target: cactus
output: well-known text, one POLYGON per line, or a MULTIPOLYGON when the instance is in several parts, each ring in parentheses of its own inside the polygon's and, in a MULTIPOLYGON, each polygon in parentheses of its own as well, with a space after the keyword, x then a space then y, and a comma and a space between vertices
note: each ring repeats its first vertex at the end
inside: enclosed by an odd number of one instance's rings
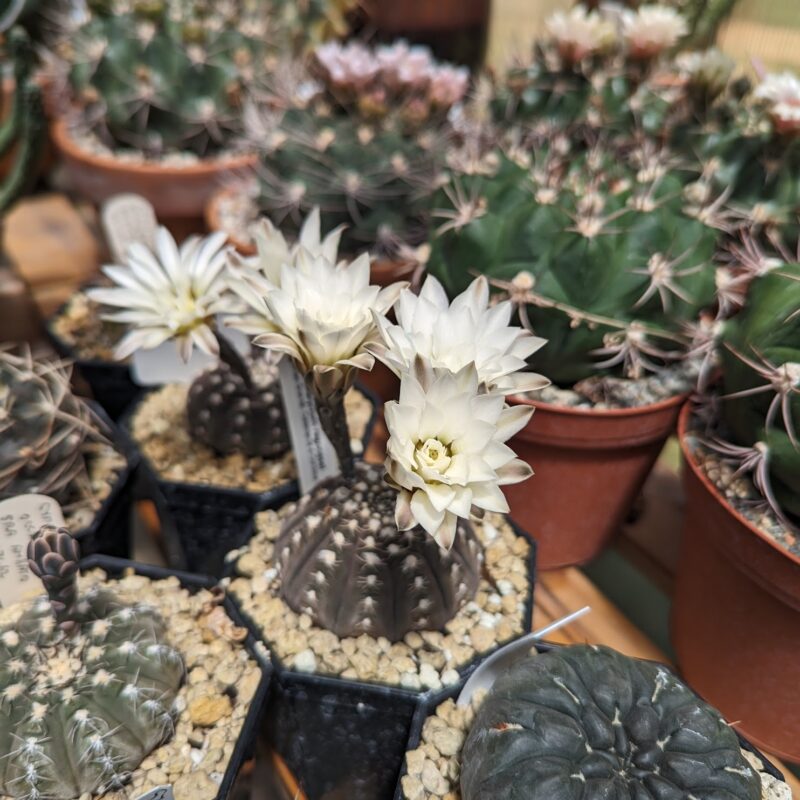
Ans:
POLYGON ((34 602, 15 623, 0 628, 0 750, 5 754, 0 775, 0 794, 23 800, 68 800, 121 788, 141 761, 171 734, 173 727, 173 702, 184 677, 183 659, 165 641, 166 626, 153 609, 145 605, 123 606, 109 591, 97 588, 79 597, 77 586, 78 546, 67 530, 45 525, 27 546, 30 569, 41 578, 48 596, 34 602))
POLYGON ((796 527, 800 521, 800 311, 800 263, 777 265, 750 284, 747 301, 742 311, 724 324, 720 350, 722 373, 721 399, 718 405, 721 425, 717 432, 725 441, 716 440, 716 448, 745 471, 753 472, 755 486, 776 514, 789 527, 796 527))
POLYGON ((0 186, 0 214, 6 211, 20 195, 26 191, 35 175, 34 165, 40 155, 45 129, 41 90, 31 77, 34 57, 28 34, 21 28, 14 28, 8 33, 6 47, 14 71, 15 89, 11 108, 6 119, 0 125, 0 158, 4 157, 13 147, 17 148, 12 167, 0 186))
POLYGON ((249 96, 271 64, 272 23, 269 10, 254 0, 236 0, 216 4, 203 0, 154 0, 150 2, 111 1, 92 4, 87 19, 75 19, 65 26, 53 50, 65 63, 72 95, 79 110, 79 122, 111 149, 134 148, 152 159, 173 152, 190 152, 203 159, 235 145, 241 130, 242 111, 249 96))
POLYGON ((476 715, 461 755, 461 796, 466 800, 496 797, 506 800, 556 800, 655 797, 672 800, 691 797, 761 800, 761 778, 742 755, 737 736, 716 710, 704 702, 664 666, 627 657, 609 648, 577 645, 522 659, 498 677, 476 715))
POLYGON ((713 214, 684 195, 684 185, 691 173, 683 175, 670 152, 645 144, 620 151, 601 141, 582 153, 543 151, 534 154, 533 164, 504 157, 493 176, 453 175, 442 199, 444 208, 436 213, 442 222, 434 242, 428 269, 442 281, 451 297, 465 287, 474 273, 482 273, 516 303, 528 328, 549 342, 533 364, 559 385, 569 386, 600 371, 634 379, 682 358, 688 348, 682 327, 714 302, 715 273, 712 262, 718 235, 711 225, 713 214))
POLYGON ((70 371, 62 362, 35 361, 27 349, 17 355, 7 350, 0 352, 0 495, 10 496, 33 492, 47 494, 63 504, 88 488, 86 448, 90 442, 100 440, 99 423, 85 402, 73 395, 70 386, 70 371))
POLYGON ((313 208, 320 207, 325 231, 346 224, 343 241, 344 252, 370 251, 378 257, 395 259, 426 239, 426 200, 431 197, 442 152, 446 112, 466 91, 467 72, 434 62, 426 48, 409 47, 402 42, 372 50, 354 42, 344 47, 330 43, 317 49, 312 75, 294 74, 288 87, 279 89, 285 111, 252 118, 248 138, 262 151, 258 205, 285 230, 295 235, 304 216, 313 208))
POLYGON ((367 635, 398 641, 410 630, 441 630, 465 602, 474 596, 480 577, 482 550, 469 523, 461 521, 455 543, 449 553, 443 553, 436 541, 419 528, 399 533, 395 523, 396 492, 384 482, 383 469, 359 462, 353 480, 331 479, 315 488, 286 520, 275 547, 280 559, 282 597, 293 608, 314 618, 321 626, 341 637, 367 635))

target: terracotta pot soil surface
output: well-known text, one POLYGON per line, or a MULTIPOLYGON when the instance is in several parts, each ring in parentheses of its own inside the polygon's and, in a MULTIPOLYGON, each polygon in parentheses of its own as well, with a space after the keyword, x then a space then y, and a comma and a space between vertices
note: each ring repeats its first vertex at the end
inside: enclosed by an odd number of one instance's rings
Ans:
POLYGON ((485 572, 474 601, 466 604, 447 625, 445 631, 409 632, 402 641, 394 643, 365 634, 344 638, 314 625, 309 615, 296 613, 280 598, 280 578, 274 562, 274 543, 280 532, 282 518, 294 508, 290 503, 279 512, 267 511, 256 516, 256 533, 247 546, 228 556, 233 566, 228 591, 274 654, 288 668, 302 672, 398 687, 418 692, 435 691, 454 686, 460 679, 459 671, 475 658, 526 632, 532 588, 530 569, 530 544, 499 515, 488 515, 485 521, 474 525, 476 534, 485 548, 485 572))
MULTIPOLYGON (((439 705, 427 719, 423 725, 419 744, 406 752, 405 773, 402 777, 396 800, 421 800, 432 797, 445 797, 451 800, 460 800, 460 772, 461 752, 475 716, 485 696, 485 692, 477 692, 468 706, 457 706, 452 698, 439 705)), ((760 773, 762 784, 762 800, 791 800, 791 792, 787 793, 788 786, 767 772, 763 763, 757 755, 742 748, 742 753, 752 767, 760 773)))
POLYGON ((800 656, 800 558, 788 551, 729 504, 698 463, 687 441, 692 410, 687 407, 680 417, 679 434, 685 461, 684 478, 686 505, 681 552, 672 610, 672 639, 682 671, 691 685, 731 719, 737 720, 737 729, 759 746, 789 761, 800 762, 800 694, 798 687, 800 656))
MULTIPOLYGON (((176 800, 216 800, 220 790, 219 781, 227 766, 262 678, 262 668, 249 654, 243 643, 245 632, 234 625, 207 588, 191 594, 174 577, 161 580, 152 580, 141 575, 130 574, 116 580, 108 579, 103 571, 94 569, 79 577, 79 588, 82 593, 99 584, 108 589, 124 604, 146 603, 153 606, 168 624, 169 643, 182 654, 188 675, 177 696, 175 705, 178 713, 173 734, 167 742, 150 753, 132 773, 127 789, 134 798, 163 784, 172 784, 176 800)), ((14 621, 28 604, 18 604, 0 610, 0 624, 14 621)), ((115 791, 98 795, 109 799, 121 797, 115 791)))
POLYGON ((254 168, 257 163, 257 155, 248 153, 224 156, 182 164, 127 160, 109 154, 92 152, 76 143, 65 118, 59 118, 51 125, 51 137, 64 165, 72 187, 98 205, 115 194, 132 192, 142 195, 153 205, 159 218, 185 220, 187 226, 194 220, 201 224, 207 201, 225 180, 254 168))
POLYGON ((551 569, 586 563, 595 557, 609 542, 624 520, 669 435, 673 431, 685 394, 652 404, 631 408, 597 410, 565 407, 519 397, 512 397, 510 401, 536 407, 531 423, 509 443, 519 456, 531 465, 535 474, 529 481, 503 488, 510 504, 512 518, 533 536, 538 544, 537 564, 540 569, 551 569))

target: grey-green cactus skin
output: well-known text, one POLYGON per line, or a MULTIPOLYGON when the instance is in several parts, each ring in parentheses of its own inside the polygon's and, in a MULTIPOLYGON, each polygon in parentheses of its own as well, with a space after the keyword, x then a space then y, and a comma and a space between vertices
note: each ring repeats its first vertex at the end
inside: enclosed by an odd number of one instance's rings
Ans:
POLYGON ((778 506, 784 516, 800 527, 800 363, 800 263, 778 265, 769 273, 755 279, 749 286, 747 302, 740 312, 725 323, 720 351, 722 371, 722 395, 718 405, 724 427, 722 435, 730 432, 732 442, 741 447, 750 447, 760 443, 766 447, 770 483, 778 506), (750 393, 743 396, 730 397, 744 392, 750 393))
POLYGON ((28 555, 34 572, 42 576, 50 596, 35 601, 19 620, 0 629, 0 794, 23 800, 67 800, 120 788, 148 753, 170 736, 173 729, 173 702, 184 677, 183 659, 165 642, 166 626, 154 609, 143 604, 124 606, 107 590, 97 587, 78 597, 76 588, 77 546, 65 530, 46 526, 30 544, 28 555))
POLYGON ((276 458, 286 452, 290 445, 281 392, 275 368, 265 383, 238 373, 222 360, 218 365, 203 372, 192 382, 187 401, 187 419, 189 431, 193 439, 207 445, 220 455, 242 453, 248 457, 276 458))
POLYGON ((685 800, 689 798, 744 800, 761 800, 761 778, 742 756, 737 736, 715 709, 703 702, 667 668, 654 663, 632 659, 608 648, 578 645, 523 659, 498 678, 478 711, 462 752, 461 789, 463 800, 609 800, 685 800))
POLYGON ((20 27, 14 27, 7 35, 6 47, 8 57, 13 66, 15 89, 10 112, 0 127, 0 159, 16 146, 17 150, 10 170, 0 185, 0 214, 6 211, 30 186, 35 177, 34 167, 41 153, 45 129, 45 124, 41 89, 33 79, 34 53, 28 34, 20 27))
POLYGON ((281 577, 281 596, 296 612, 309 614, 317 624, 341 637, 367 635, 399 641, 411 630, 440 630, 477 591, 484 553, 470 524, 461 522, 452 550, 445 551, 419 527, 402 533, 394 523, 396 492, 384 482, 382 468, 360 462, 355 465, 355 476, 349 480, 336 478, 323 482, 304 498, 284 524, 275 549, 281 577))
POLYGON ((599 372, 635 378, 681 356, 687 346, 681 334, 686 323, 695 319, 701 309, 715 305, 714 254, 719 235, 702 202, 690 195, 692 173, 680 172, 670 151, 643 145, 619 150, 603 140, 584 151, 580 147, 534 151, 529 162, 503 156, 496 172, 483 176, 453 175, 447 196, 441 198, 444 222, 434 240, 428 269, 442 281, 451 297, 460 293, 479 272, 519 304, 532 330, 550 344, 536 355, 532 366, 565 387, 599 372), (514 282, 519 273, 527 273, 526 284, 514 282))
POLYGON ((72 494, 88 484, 85 447, 88 442, 102 438, 98 432, 99 422, 84 401, 72 394, 69 370, 61 363, 34 360, 28 350, 18 354, 0 350, 0 496, 34 493, 46 494, 61 502, 68 500, 72 494))

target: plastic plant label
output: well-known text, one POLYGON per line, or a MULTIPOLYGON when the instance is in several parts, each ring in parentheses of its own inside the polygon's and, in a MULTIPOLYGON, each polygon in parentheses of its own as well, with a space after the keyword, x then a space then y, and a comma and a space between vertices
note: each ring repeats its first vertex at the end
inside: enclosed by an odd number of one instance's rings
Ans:
POLYGON ((27 555, 28 543, 44 524, 64 527, 64 518, 59 504, 48 496, 37 494, 25 494, 0 502, 0 608, 23 600, 28 591, 37 587, 38 580, 31 572, 28 566, 27 555))
MULTIPOLYGON (((150 350, 140 349, 134 352, 131 361, 131 371, 134 382, 141 386, 160 385, 167 383, 190 383, 200 372, 216 363, 216 359, 195 347, 188 362, 181 359, 176 341, 168 341, 150 350)), ((247 337, 239 332, 223 326, 218 322, 220 332, 242 355, 248 352, 249 345, 247 337)))
POLYGON ((136 800, 174 800, 174 793, 171 785, 162 785, 151 790, 139 796, 136 800))
POLYGON ((118 263, 124 263, 129 245, 138 241, 152 250, 154 246, 158 222, 152 205, 143 197, 129 193, 114 196, 104 203, 101 214, 102 224, 112 257, 118 263))
POLYGON ((289 434, 296 461, 301 494, 307 494, 322 480, 339 474, 340 469, 335 451, 323 430, 317 413, 315 401, 302 376, 296 369, 291 359, 284 357, 279 361, 279 373, 284 406, 286 412, 289 434))

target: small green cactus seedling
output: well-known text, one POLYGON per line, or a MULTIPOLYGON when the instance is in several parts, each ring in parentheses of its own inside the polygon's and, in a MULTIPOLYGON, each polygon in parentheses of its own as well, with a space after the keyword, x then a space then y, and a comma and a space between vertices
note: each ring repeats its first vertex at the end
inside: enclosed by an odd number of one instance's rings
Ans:
POLYGON ((70 385, 70 372, 63 363, 36 361, 27 350, 18 355, 6 350, 0 352, 0 496, 12 496, 31 492, 49 495, 63 504, 75 499, 88 489, 86 456, 89 443, 102 439, 99 429, 100 424, 84 401, 73 395, 70 385))
POLYGON ((160 157, 167 153, 188 152, 204 159, 234 145, 241 130, 242 113, 248 97, 271 65, 273 28, 269 8, 253 0, 230 0, 221 4, 203 0, 154 0, 147 2, 124 0, 91 3, 85 20, 72 15, 55 46, 56 55, 66 63, 71 92, 78 111, 78 123, 98 137, 109 149, 137 149, 148 157, 160 157))
POLYGON ((461 794, 464 800, 484 800, 491 797, 506 800, 602 800, 606 798, 659 798, 663 800, 722 797, 732 800, 761 800, 761 778, 742 755, 737 735, 714 708, 705 703, 664 666, 627 657, 609 648, 577 645, 519 660, 497 679, 477 713, 461 755, 461 794))
POLYGON ((11 107, 5 120, 0 125, 0 159, 17 147, 12 167, 0 186, 0 215, 8 209, 12 204, 29 186, 36 162, 41 153, 45 126, 42 104, 41 88, 35 83, 31 76, 34 60, 33 50, 27 33, 21 28, 13 28, 7 35, 6 48, 9 59, 12 64, 15 88, 11 107))
POLYGON ((343 46, 332 42, 315 49, 312 74, 294 74, 288 88, 281 89, 283 110, 251 120, 249 139, 263 151, 259 173, 259 206, 286 231, 295 234, 308 211, 318 206, 326 231, 345 224, 343 246, 346 253, 368 249, 378 257, 396 259, 426 239, 426 203, 434 189, 445 137, 445 120, 448 110, 465 94, 468 78, 467 71, 435 62, 426 48, 410 47, 403 42, 371 49, 355 42, 343 46))
POLYGON ((672 154, 646 143, 621 151, 602 140, 575 154, 550 148, 503 158, 494 174, 481 176, 453 175, 442 197, 442 208, 433 213, 441 221, 428 267, 443 283, 451 296, 462 290, 476 273, 482 273, 516 303, 525 325, 550 343, 533 362, 556 383, 567 387, 600 371, 610 375, 636 379, 681 359, 687 348, 682 326, 695 319, 700 310, 714 304, 715 271, 712 262, 718 235, 707 210, 684 195, 684 178, 672 154))
POLYGON ((121 788, 146 756, 172 734, 173 726, 173 703, 184 676, 182 656, 165 642, 166 626, 153 609, 145 605, 124 606, 107 590, 96 588, 81 596, 77 590, 78 545, 66 529, 44 526, 28 545, 29 568, 42 580, 48 596, 33 602, 17 621, 0 628, 0 750, 4 755, 0 778, 0 794, 21 800, 68 800, 121 788))
POLYGON ((718 401, 719 423, 710 438, 714 449, 752 476, 756 487, 778 518, 789 528, 798 528, 800 516, 800 263, 788 263, 775 266, 750 284, 745 308, 724 324, 720 341, 722 376, 721 395, 718 401))

